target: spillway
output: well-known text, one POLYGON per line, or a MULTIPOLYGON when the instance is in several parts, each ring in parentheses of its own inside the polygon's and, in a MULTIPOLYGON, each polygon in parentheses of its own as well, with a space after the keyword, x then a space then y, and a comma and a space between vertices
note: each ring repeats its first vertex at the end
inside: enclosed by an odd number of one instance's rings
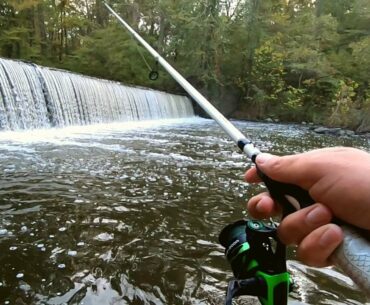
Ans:
POLYGON ((194 113, 191 101, 185 96, 176 95, 150 89, 128 86, 117 82, 99 79, 65 71, 44 67, 31 63, 4 59, 0 58, 0 129, 5 130, 37 129, 41 128, 64 127, 74 125, 86 125, 100 123, 148 120, 191 117, 194 113))

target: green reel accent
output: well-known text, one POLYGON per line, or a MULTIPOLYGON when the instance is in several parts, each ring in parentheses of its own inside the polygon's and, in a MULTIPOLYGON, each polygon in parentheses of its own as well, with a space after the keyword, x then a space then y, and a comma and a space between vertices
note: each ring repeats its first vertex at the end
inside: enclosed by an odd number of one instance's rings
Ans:
POLYGON ((244 242, 238 251, 238 253, 230 259, 230 263, 231 262, 236 259, 239 255, 243 254, 244 252, 249 250, 250 248, 250 246, 248 242, 245 242, 245 244, 244 242))
POLYGON ((256 260, 252 260, 251 262, 250 260, 249 266, 248 264, 247 270, 250 271, 253 269, 258 268, 259 265, 257 261, 256 260))
POLYGON ((285 247, 278 239, 276 233, 276 228, 268 226, 259 221, 249 221, 241 220, 225 227, 220 234, 219 238, 220 242, 225 248, 225 254, 231 266, 235 279, 229 282, 225 305, 232 305, 232 298, 243 295, 250 295, 257 296, 262 305, 286 305, 288 300, 288 295, 291 287, 290 276, 286 270, 285 247), (270 241, 274 239, 275 249, 270 241))
POLYGON ((259 299, 262 305, 268 305, 287 304, 288 300, 288 296, 290 288, 290 273, 286 272, 279 274, 274 275, 270 275, 260 271, 256 272, 256 276, 263 278, 263 279, 267 285, 267 295, 264 297, 260 296, 259 299), (286 300, 284 301, 283 299, 286 295, 286 300), (284 303, 277 303, 279 302, 286 302, 284 303))

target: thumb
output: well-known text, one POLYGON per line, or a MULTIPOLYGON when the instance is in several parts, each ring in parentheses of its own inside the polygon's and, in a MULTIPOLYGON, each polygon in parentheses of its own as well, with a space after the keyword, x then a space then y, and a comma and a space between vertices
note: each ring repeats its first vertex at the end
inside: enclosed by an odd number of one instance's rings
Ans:
POLYGON ((272 179, 281 182, 295 184, 303 188, 308 190, 315 182, 319 180, 322 175, 320 168, 315 161, 315 159, 309 158, 304 154, 283 156, 281 157, 265 153, 261 153, 256 158, 256 164, 261 171, 272 179))

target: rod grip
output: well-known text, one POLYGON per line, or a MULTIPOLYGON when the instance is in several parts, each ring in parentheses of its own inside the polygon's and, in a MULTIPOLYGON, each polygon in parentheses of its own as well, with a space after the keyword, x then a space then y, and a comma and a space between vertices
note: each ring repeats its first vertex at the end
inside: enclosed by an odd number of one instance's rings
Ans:
POLYGON ((344 235, 344 239, 340 246, 336 249, 331 258, 332 262, 343 270, 364 292, 369 299, 370 297, 370 241, 354 227, 347 225, 341 225, 344 235))

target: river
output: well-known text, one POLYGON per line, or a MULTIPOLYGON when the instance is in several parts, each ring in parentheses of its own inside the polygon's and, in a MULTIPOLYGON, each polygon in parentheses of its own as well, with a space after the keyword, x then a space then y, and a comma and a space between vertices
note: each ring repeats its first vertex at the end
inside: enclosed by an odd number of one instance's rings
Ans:
MULTIPOLYGON (((250 163, 212 120, 198 118, 149 122, 122 123, 19 132, 0 132, 1 195, 0 200, 0 304, 79 304, 83 305, 134 304, 192 304, 207 305, 223 303, 227 282, 233 276, 218 241, 218 234, 225 225, 247 216, 244 201, 261 190, 261 186, 253 186, 243 182, 243 175, 250 163)), ((297 153, 314 148, 341 145, 358 147, 369 151, 369 140, 359 137, 340 137, 317 135, 304 126, 234 121, 235 125, 243 131, 261 150, 279 154, 297 153)), ((364 304, 366 299, 349 278, 334 268, 317 269, 308 267, 295 260, 295 250, 290 248, 288 266, 297 286, 290 300, 310 304, 364 304)), ((253 297, 238 298, 235 304, 259 304, 253 297)))

